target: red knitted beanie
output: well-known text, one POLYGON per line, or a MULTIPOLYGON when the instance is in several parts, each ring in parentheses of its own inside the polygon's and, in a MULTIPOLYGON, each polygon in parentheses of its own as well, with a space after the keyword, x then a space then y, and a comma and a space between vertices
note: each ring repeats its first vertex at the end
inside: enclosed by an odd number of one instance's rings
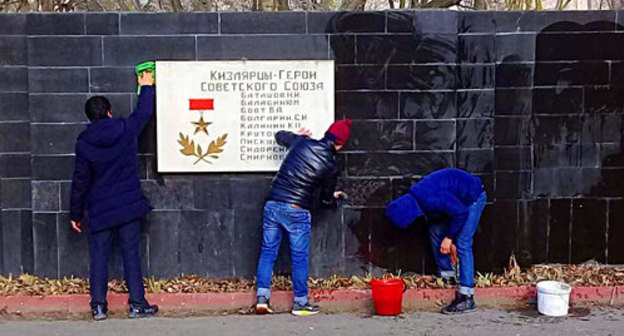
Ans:
POLYGON ((345 145, 351 136, 350 127, 352 123, 352 119, 348 119, 344 120, 340 120, 333 123, 329 128, 326 133, 326 137, 332 138, 335 144, 340 145, 345 145))

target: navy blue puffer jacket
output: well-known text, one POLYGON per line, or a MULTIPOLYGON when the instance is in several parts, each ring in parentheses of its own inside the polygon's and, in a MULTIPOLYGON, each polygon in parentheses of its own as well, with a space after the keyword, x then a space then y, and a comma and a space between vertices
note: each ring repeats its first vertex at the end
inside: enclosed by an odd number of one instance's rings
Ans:
POLYGON ((279 131, 275 136, 277 144, 290 148, 279 170, 273 180, 267 199, 280 202, 295 204, 305 209, 310 209, 314 203, 313 197, 317 189, 321 187, 321 200, 323 204, 329 205, 335 202, 333 195, 337 180, 337 167, 335 157, 336 153, 330 140, 325 138, 317 141, 306 136, 302 136, 286 131, 279 131))
POLYGON ((85 204, 89 214, 89 231, 94 232, 113 227, 141 217, 150 211, 151 207, 143 194, 137 172, 138 160, 138 136, 154 113, 154 88, 150 86, 143 86, 136 108, 128 118, 119 118, 98 120, 90 124, 87 128, 78 138, 76 146, 75 168, 72 183, 70 213, 71 219, 75 221, 82 221, 85 204))

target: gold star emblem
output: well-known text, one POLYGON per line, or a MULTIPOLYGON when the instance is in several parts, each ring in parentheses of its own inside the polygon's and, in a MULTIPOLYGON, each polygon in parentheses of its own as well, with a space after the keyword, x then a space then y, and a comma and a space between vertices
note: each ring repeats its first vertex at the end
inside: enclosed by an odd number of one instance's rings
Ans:
POLYGON ((207 127, 213 123, 211 122, 205 122, 203 118, 203 116, 201 116, 199 121, 197 122, 192 122, 193 125, 196 126, 196 129, 194 134, 196 134, 201 131, 208 135, 207 127))

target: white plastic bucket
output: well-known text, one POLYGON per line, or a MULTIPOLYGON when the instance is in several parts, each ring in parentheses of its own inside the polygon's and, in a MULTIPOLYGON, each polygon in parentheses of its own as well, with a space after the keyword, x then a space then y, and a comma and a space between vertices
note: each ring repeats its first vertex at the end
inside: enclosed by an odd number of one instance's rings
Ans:
POLYGON ((566 283, 555 281, 542 281, 537 284, 537 303, 538 311, 543 315, 559 317, 568 315, 570 292, 571 294, 572 287, 566 283))

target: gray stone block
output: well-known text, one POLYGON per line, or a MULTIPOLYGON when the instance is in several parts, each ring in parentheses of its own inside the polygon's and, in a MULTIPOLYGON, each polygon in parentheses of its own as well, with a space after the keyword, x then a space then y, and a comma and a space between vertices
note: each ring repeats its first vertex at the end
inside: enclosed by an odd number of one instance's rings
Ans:
POLYGON ((86 21, 86 35, 119 35, 119 14, 115 13, 92 13, 86 13, 85 19, 86 21))
POLYGON ((0 92, 28 92, 28 70, 24 67, 11 67, 9 68, 0 68, 0 92))
POLYGON ((412 26, 414 32, 429 33, 457 33, 457 28, 458 16, 457 12, 451 11, 416 11, 411 13, 413 14, 412 26))
POLYGON ((232 192, 230 179, 213 176, 202 176, 193 181, 193 193, 196 208, 204 210, 222 211, 233 208, 232 192))
POLYGON ((121 14, 121 35, 172 35, 195 34, 216 34, 218 31, 218 13, 133 13, 125 14, 121 14))
POLYGON ((97 67, 91 69, 90 84, 90 88, 92 92, 116 92, 135 93, 137 89, 136 77, 134 72, 134 68, 128 67, 97 67))
POLYGON ((491 117, 494 115, 495 101, 495 90, 483 90, 475 91, 472 90, 468 91, 457 91, 457 103, 458 117, 463 118, 468 118, 491 117))
POLYGON ((198 37, 197 44, 197 60, 204 60, 237 59, 243 58, 264 60, 285 59, 328 59, 328 37, 323 35, 280 35, 278 36, 230 36, 198 37))
MULTIPOLYGON (((53 95, 55 94, 36 94, 30 95, 29 104, 30 114, 32 122, 64 122, 87 123, 89 121, 85 115, 84 110, 85 104, 91 95, 83 94, 53 95)), ((105 96, 111 103, 114 117, 129 116, 131 107, 130 109, 131 94, 106 94, 105 96)))
POLYGON ((180 258, 179 245, 180 226, 182 218, 180 211, 156 211, 147 216, 146 230, 149 241, 149 275, 156 277, 165 277, 170 278, 180 275, 180 266, 179 262, 180 258))
POLYGON ((491 149, 479 149, 475 150, 461 150, 457 152, 457 168, 462 169, 468 171, 472 173, 489 173, 493 172, 494 166, 494 151, 491 149))
POLYGON ((535 44, 536 34, 511 34, 509 35, 496 35, 495 40, 495 58, 496 62, 508 63, 526 61, 535 61, 535 44))
POLYGON ((70 210, 71 182, 60 182, 60 210, 64 212, 68 211, 70 210))
POLYGON ((0 36, 0 66, 9 65, 27 65, 27 59, 26 38, 22 36, 0 36))
POLYGON ((101 38, 97 37, 32 37, 28 39, 28 53, 29 65, 34 66, 72 66, 101 65, 102 61, 101 38))
POLYGON ((55 182, 40 182, 34 181, 32 184, 32 205, 33 211, 38 212, 56 212, 60 210, 60 187, 59 183, 55 182))
POLYGON ((415 134, 415 147, 419 150, 449 150, 454 149, 456 138, 456 128, 455 121, 417 121, 415 127, 416 127, 415 134))
POLYGON ((115 37, 109 36, 104 38, 104 65, 134 66, 142 62, 153 60, 195 60, 195 38, 191 36, 177 37, 132 37, 128 36, 122 37, 115 37))
POLYGON ((489 64, 487 65, 462 65, 458 67, 458 87, 464 89, 479 89, 494 88, 495 80, 494 78, 495 68, 493 64, 489 64))
POLYGON ((493 119, 466 119, 457 121, 457 146, 460 148, 491 148, 493 145, 493 119))
POLYGON ((262 227, 262 208, 255 209, 234 209, 234 215, 235 219, 234 228, 234 242, 245 242, 242 244, 236 244, 237 248, 233 252, 233 258, 235 266, 235 276, 239 277, 252 278, 256 275, 256 270, 261 244, 262 235, 261 231, 262 227))
POLYGON ((349 178, 345 178, 344 185, 340 189, 349 195, 348 200, 344 203, 350 206, 366 206, 370 207, 383 206, 392 200, 391 185, 391 181, 387 179, 366 178, 364 179, 360 178, 356 179, 349 178))
POLYGON ((345 267, 344 272, 353 275, 363 275, 370 271, 370 264, 366 258, 370 253, 370 245, 369 238, 371 230, 370 225, 370 221, 366 220, 367 214, 365 209, 345 208, 343 218, 345 247, 344 248, 344 263, 345 267))
POLYGON ((260 13, 256 12, 248 13, 232 13, 220 13, 221 19, 221 34, 276 34, 281 33, 298 34, 302 34, 306 32, 306 22, 305 13, 299 12, 274 12, 260 13))
POLYGON ((243 179, 237 178, 230 180, 231 186, 233 206, 236 208, 255 209, 262 209, 264 205, 270 186, 273 177, 268 175, 263 177, 258 177, 243 179))
POLYGON ((34 274, 41 277, 50 277, 55 278, 59 277, 58 258, 57 214, 53 213, 35 213, 33 216, 33 231, 34 253, 34 274))
POLYGON ((339 12, 315 12, 311 11, 307 13, 307 32, 310 34, 335 33, 363 33, 386 32, 386 13, 369 11, 363 12, 359 11, 339 12))
POLYGON ((150 181, 142 181, 142 187, 145 195, 155 209, 162 210, 170 210, 193 209, 194 207, 193 190, 192 181, 188 180, 180 180, 166 179, 168 180, 150 181))
POLYGON ((362 121, 356 121, 352 127, 352 137, 347 145, 346 150, 371 151, 396 150, 411 150, 414 146, 414 123, 411 121, 372 121, 368 122, 362 121))
POLYGON ((183 211, 179 234, 180 244, 180 271, 185 274, 196 274, 209 277, 230 277, 234 275, 234 265, 232 255, 238 247, 234 238, 234 214, 232 210, 221 209, 220 211, 183 211))
POLYGON ((31 179, 2 179, 0 182, 2 184, 1 195, 1 201, 2 209, 31 209, 31 179))
POLYGON ((2 250, 0 253, 3 257, 3 275, 12 274, 16 276, 23 273, 33 273, 33 241, 32 214, 30 211, 12 210, 4 210, 0 212, 0 222, 2 226, 0 231, 0 237, 2 237, 2 250))
POLYGON ((36 180, 59 180, 70 181, 72 178, 74 167, 74 155, 68 156, 33 156, 31 161, 32 177, 36 180))
POLYGON ((77 233, 71 228, 69 214, 60 212, 57 216, 58 224, 58 242, 59 268, 60 276, 70 276, 88 278, 89 274, 89 249, 87 235, 77 233))
POLYGON ((57 92, 61 93, 78 92, 89 92, 89 87, 88 83, 89 79, 88 71, 86 68, 82 69, 78 68, 66 69, 34 69, 30 68, 28 73, 29 89, 30 92, 57 92))
POLYGON ((81 124, 33 124, 31 127, 32 140, 31 145, 31 152, 34 154, 74 154, 77 136, 85 129, 85 126, 81 124))
POLYGON ((23 14, 2 14, 2 20, 0 20, 0 35, 25 35, 27 26, 27 15, 23 14))
MULTIPOLYGON (((5 245, 3 237, 4 237, 3 230, 3 224, 2 226, 3 220, 2 211, 0 211, 0 274, 8 274, 11 272, 5 271, 5 267, 4 254, 3 248, 5 245)), ((17 264, 21 264, 21 261, 18 261, 17 264)), ((1 186, 0 184, 0 188, 1 190, 1 186)))
POLYGON ((438 169, 446 168, 455 166, 455 153, 447 151, 442 152, 432 151, 431 152, 409 153, 390 153, 386 152, 378 153, 347 154, 347 171, 350 176, 373 176, 377 177, 394 176, 421 176, 438 169))
POLYGON ((354 119, 394 119, 398 118, 398 93, 390 92, 340 92, 336 94, 336 109, 337 119, 349 118, 354 119))
POLYGON ((30 149, 30 123, 18 122, 16 123, 0 123, 0 152, 4 153, 11 152, 28 152, 30 149))
POLYGON ((400 92, 400 119, 450 119, 458 117, 457 116, 456 92, 400 92))
POLYGON ((29 121, 30 117, 29 112, 28 93, 24 92, 25 93, 0 93, 0 106, 2 106, 2 111, 0 114, 0 122, 5 121, 29 121))
POLYGON ((315 211, 312 215, 312 229, 309 260, 310 258, 310 276, 320 277, 332 274, 338 274, 342 273, 344 260, 343 256, 344 246, 344 226, 342 220, 343 214, 343 210, 340 208, 336 209, 324 209, 319 211, 315 211))
POLYGON ((23 154, 0 154, 0 177, 9 178, 26 178, 31 176, 30 161, 30 153, 25 153, 23 154))
POLYGON ((27 35, 84 35, 85 31, 85 18, 84 14, 70 13, 59 14, 57 13, 37 13, 28 15, 27 21, 28 25, 27 30, 27 35))
POLYGON ((29 102, 29 108, 32 122, 82 122, 86 123, 88 121, 84 113, 84 105, 88 97, 86 94, 57 95, 51 94, 38 94, 34 95, 30 95, 29 102))

